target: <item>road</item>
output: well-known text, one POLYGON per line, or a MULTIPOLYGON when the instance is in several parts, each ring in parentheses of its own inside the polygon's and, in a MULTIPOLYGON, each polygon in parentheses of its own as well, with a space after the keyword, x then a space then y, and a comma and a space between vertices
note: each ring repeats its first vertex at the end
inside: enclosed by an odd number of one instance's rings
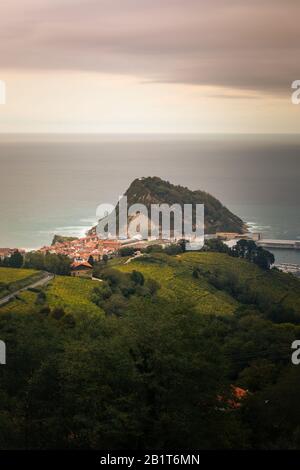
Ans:
POLYGON ((47 273, 47 275, 39 280, 25 287, 6 296, 0 299, 0 307, 5 304, 11 300, 17 295, 25 291, 29 288, 34 288, 42 286, 46 284, 51 281, 54 277, 54 275, 49 273, 47 273))
POLYGON ((135 255, 130 258, 127 260, 126 261, 124 264, 128 264, 129 263, 133 260, 140 257, 144 256, 144 255, 142 252, 141 254, 135 255))

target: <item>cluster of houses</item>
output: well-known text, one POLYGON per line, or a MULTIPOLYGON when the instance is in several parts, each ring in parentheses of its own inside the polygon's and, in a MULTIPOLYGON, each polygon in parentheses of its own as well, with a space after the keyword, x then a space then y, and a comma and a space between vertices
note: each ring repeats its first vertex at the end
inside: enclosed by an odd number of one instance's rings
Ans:
POLYGON ((45 246, 39 249, 39 252, 43 253, 58 254, 65 255, 71 258, 75 262, 81 262, 88 261, 92 257, 94 262, 99 262, 103 257, 104 254, 109 256, 118 251, 121 245, 118 240, 106 239, 100 239, 96 236, 88 236, 70 241, 65 241, 56 243, 50 246, 45 246))
POLYGON ((100 262, 105 254, 110 257, 120 249, 121 243, 115 239, 100 239, 96 234, 88 236, 70 241, 64 241, 56 243, 50 246, 45 246, 38 250, 42 253, 58 254, 67 256, 73 260, 71 274, 72 276, 81 277, 91 276, 92 270, 92 266, 91 262, 100 262))
MULTIPOLYGON (((117 239, 100 239, 97 234, 90 234, 82 238, 77 238, 73 240, 67 240, 59 242, 49 246, 44 246, 37 251, 44 254, 57 254, 68 256, 72 261, 71 270, 71 276, 83 277, 92 276, 92 272, 93 268, 92 263, 101 261, 104 255, 111 257, 117 253, 121 247, 128 246, 134 247, 137 251, 153 243, 158 243, 158 240, 143 240, 139 237, 135 237, 132 239, 123 240, 117 239)), ((224 241, 228 246, 234 244, 241 238, 260 240, 260 234, 253 234, 247 233, 242 235, 235 233, 219 232, 213 235, 206 235, 204 239, 218 238, 224 241)), ((0 248, 0 261, 10 257, 17 249, 5 248, 0 248)), ((160 244, 164 247, 170 244, 170 240, 159 240, 160 244)), ((25 250, 17 250, 25 255, 25 250)))

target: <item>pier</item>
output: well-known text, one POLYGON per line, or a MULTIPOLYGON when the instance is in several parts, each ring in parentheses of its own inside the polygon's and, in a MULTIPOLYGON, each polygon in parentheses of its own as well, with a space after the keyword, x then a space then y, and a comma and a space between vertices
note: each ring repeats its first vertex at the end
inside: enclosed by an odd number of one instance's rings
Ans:
POLYGON ((258 241, 257 240, 257 245, 265 248, 276 249, 293 249, 300 250, 300 240, 284 240, 266 239, 262 239, 258 241))

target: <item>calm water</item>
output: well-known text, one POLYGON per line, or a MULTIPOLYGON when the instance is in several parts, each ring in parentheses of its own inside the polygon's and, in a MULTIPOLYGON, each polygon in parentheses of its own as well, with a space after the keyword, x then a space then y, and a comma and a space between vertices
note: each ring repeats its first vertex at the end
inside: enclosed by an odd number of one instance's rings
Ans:
MULTIPOLYGON (((45 137, 37 139, 29 136, 25 139, 2 136, 0 140, 0 164, 1 172, 0 195, 0 247, 13 246, 33 248, 50 243, 54 233, 81 235, 95 222, 96 205, 105 202, 115 203, 134 178, 144 176, 159 176, 173 183, 185 185, 192 189, 202 189, 210 192, 257 230, 263 232, 267 238, 300 239, 299 191, 300 175, 300 139, 296 136, 226 136, 176 137, 109 137, 95 138, 45 137)), ((277 254, 279 261, 300 262, 300 252, 284 251, 277 254)))

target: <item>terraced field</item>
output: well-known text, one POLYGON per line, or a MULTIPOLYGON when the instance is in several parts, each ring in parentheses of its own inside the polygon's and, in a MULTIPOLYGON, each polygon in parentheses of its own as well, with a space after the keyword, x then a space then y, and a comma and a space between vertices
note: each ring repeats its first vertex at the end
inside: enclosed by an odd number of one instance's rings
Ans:
POLYGON ((196 302, 197 310, 202 313, 232 314, 240 304, 232 296, 223 291, 217 289, 210 284, 208 280, 209 274, 229 274, 235 277, 241 284, 262 297, 271 305, 280 304, 286 308, 293 308, 300 312, 300 281, 292 276, 272 270, 268 272, 261 270, 255 265, 243 260, 230 257, 224 254, 216 253, 198 253, 188 252, 174 257, 170 257, 160 254, 155 254, 150 257, 144 256, 125 265, 114 266, 124 272, 130 272, 135 269, 142 272, 145 276, 156 279, 162 286, 158 294, 170 300, 175 299, 180 300, 185 298, 196 302), (192 275, 195 268, 200 268, 203 273, 198 279, 194 279, 192 275))
POLYGON ((233 314, 239 304, 231 297, 226 293, 218 291, 213 287, 204 279, 199 280, 192 277, 193 266, 186 258, 185 262, 179 257, 171 257, 161 254, 148 257, 141 257, 125 265, 114 266, 124 272, 130 272, 133 270, 137 270, 143 273, 145 277, 149 277, 158 281, 161 286, 158 295, 169 301, 175 301, 188 300, 194 302, 199 313, 224 315, 233 314))
POLYGON ((42 272, 31 269, 20 269, 12 268, 0 267, 0 299, 8 295, 9 294, 19 290, 36 281, 43 276, 42 272))
POLYGON ((91 301, 91 296, 95 287, 98 285, 98 281, 93 281, 89 279, 84 279, 61 276, 56 276, 46 289, 47 301, 50 307, 63 307, 66 313, 72 313, 76 312, 80 313, 94 313, 98 314, 103 311, 91 301))
POLYGON ((38 271, 31 269, 20 269, 4 267, 0 267, 0 283, 2 282, 8 284, 21 280, 30 276, 38 273, 38 271))
POLYGON ((212 272, 217 271, 221 273, 233 273, 242 284, 247 285, 250 290, 259 294, 272 304, 280 304, 287 308, 294 308, 300 315, 300 282, 296 277, 275 270, 267 271, 263 271, 255 265, 244 260, 229 257, 229 256, 217 253, 186 253, 180 257, 180 261, 189 267, 195 267, 200 265, 202 268, 212 272))
POLYGON ((37 294, 29 291, 25 291, 20 294, 15 300, 8 303, 0 307, 0 314, 13 312, 17 311, 19 315, 20 314, 28 314, 33 313, 38 310, 36 303, 37 294))
MULTIPOLYGON (((295 277, 273 270, 267 272, 244 260, 233 258, 223 254, 215 253, 198 253, 189 252, 176 256, 168 256, 164 254, 155 254, 143 256, 125 264, 123 258, 116 258, 109 262, 108 266, 123 272, 139 271, 143 273, 145 277, 157 280, 161 286, 157 295, 171 303, 189 301, 195 304, 197 311, 201 314, 232 315, 241 305, 241 299, 225 290, 215 287, 211 280, 212 276, 231 277, 251 294, 258 296, 265 301, 267 306, 279 305, 287 309, 292 309, 300 314, 300 281, 295 277), (196 269, 200 272, 198 276, 193 275, 196 269)), ((80 314, 105 314, 102 310, 91 301, 94 287, 98 285, 98 281, 60 276, 56 276, 44 290, 46 297, 44 303, 52 310, 57 307, 63 308, 65 313, 80 314)), ((42 306, 38 299, 38 292, 23 292, 17 299, 1 308, 1 312, 16 311, 23 313, 39 312, 42 306)), ((4 267, 5 271, 0 272, 0 280, 6 270, 6 279, 10 279, 12 283, 24 280, 24 275, 34 276, 37 272, 26 270, 9 270, 4 267)))
MULTIPOLYGON (((94 281, 87 279, 72 278, 65 276, 56 276, 48 285, 44 290, 46 297, 44 304, 48 306, 52 309, 59 307, 63 308, 66 313, 86 313, 103 314, 102 310, 91 301, 91 297, 94 287, 98 285, 98 281, 94 281)), ((19 295, 17 299, 0 308, 0 312, 8 312, 17 311, 24 314, 37 312, 44 306, 37 302, 38 292, 24 292, 19 295)))

